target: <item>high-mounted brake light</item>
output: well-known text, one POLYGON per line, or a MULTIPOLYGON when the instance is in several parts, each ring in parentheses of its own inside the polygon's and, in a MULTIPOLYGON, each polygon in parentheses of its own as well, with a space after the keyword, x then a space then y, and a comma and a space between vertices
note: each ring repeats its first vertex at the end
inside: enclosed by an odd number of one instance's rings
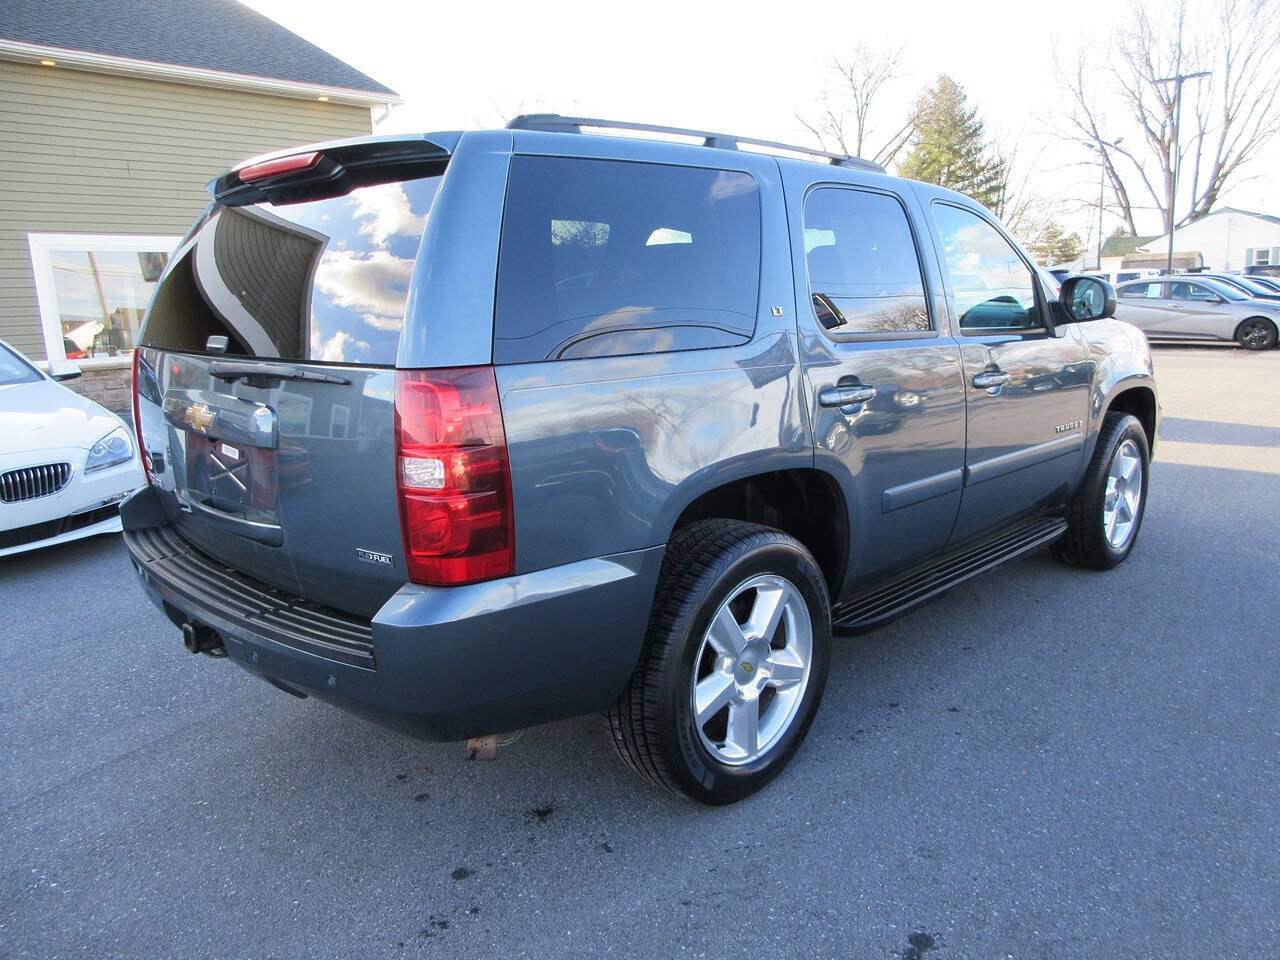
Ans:
POLYGON ((508 456, 495 375, 492 366, 441 370, 406 370, 397 372, 395 409, 397 478, 408 579, 424 584, 455 585, 506 576, 514 569, 514 536, 508 456))
POLYGON ((145 478, 149 486, 151 479, 149 456, 144 445, 142 423, 140 416, 139 399, 139 367, 141 360, 141 348, 135 347, 132 359, 132 406, 134 425, 139 456, 143 466, 145 478))
POLYGON ((247 183, 286 173, 294 173, 313 168, 318 163, 321 156, 319 151, 283 157, 251 164, 238 170, 238 177, 242 182, 247 183))

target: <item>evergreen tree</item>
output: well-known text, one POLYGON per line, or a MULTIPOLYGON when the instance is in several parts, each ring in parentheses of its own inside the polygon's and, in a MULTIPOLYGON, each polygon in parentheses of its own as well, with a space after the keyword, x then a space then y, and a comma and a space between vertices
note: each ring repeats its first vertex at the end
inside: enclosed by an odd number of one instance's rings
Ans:
POLYGON ((1006 177, 1003 163, 985 141, 984 125, 978 117, 976 108, 970 107, 962 87, 944 73, 917 101, 915 113, 915 131, 913 146, 897 172, 902 176, 938 185, 967 194, 997 212, 1003 198, 1006 177))
POLYGON ((1067 234, 1057 222, 1049 222, 1027 246, 1028 251, 1040 265, 1071 262, 1077 259, 1083 254, 1084 244, 1077 233, 1067 234))

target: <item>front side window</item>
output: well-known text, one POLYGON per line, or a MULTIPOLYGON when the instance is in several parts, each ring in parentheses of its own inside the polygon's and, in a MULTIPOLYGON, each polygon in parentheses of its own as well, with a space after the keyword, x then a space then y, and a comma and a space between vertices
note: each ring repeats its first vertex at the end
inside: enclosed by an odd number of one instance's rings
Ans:
POLYGON ((137 341, 143 315, 174 246, 178 244, 178 237, 131 237, 127 236, 32 234, 28 236, 46 342, 46 356, 52 359, 87 361, 129 357, 137 341))
POLYGON ((625 355, 734 345, 746 342, 754 332, 760 269, 760 201, 754 179, 741 172, 620 161, 518 156, 512 159, 502 229, 497 283, 494 361, 504 363, 625 355))
POLYGON ((933 212, 962 329, 1034 329, 1042 325, 1031 271, 1009 242, 988 222, 970 211, 947 204, 934 203, 933 212))
POLYGON ((905 333, 931 330, 924 284, 916 247, 905 210, 896 198, 883 194, 837 187, 824 187, 812 191, 805 200, 804 241, 811 299, 815 315, 823 327, 835 335, 905 333))
POLYGON ((1204 302, 1219 299, 1211 290, 1199 284, 1184 282, 1172 282, 1171 287, 1171 299, 1187 301, 1197 301, 1204 302))

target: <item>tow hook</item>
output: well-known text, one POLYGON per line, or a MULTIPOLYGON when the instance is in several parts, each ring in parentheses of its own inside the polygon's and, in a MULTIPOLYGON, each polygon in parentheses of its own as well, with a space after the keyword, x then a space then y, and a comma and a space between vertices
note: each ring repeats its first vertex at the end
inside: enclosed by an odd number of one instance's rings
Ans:
POLYGON ((506 746, 516 741, 522 734, 522 729, 508 733, 488 735, 470 738, 465 742, 465 756, 468 761, 481 760, 495 760, 499 746, 506 746))
POLYGON ((218 633, 208 626, 191 622, 186 622, 182 624, 183 643, 185 648, 192 654, 198 654, 203 653, 216 658, 225 657, 227 653, 221 637, 218 633))

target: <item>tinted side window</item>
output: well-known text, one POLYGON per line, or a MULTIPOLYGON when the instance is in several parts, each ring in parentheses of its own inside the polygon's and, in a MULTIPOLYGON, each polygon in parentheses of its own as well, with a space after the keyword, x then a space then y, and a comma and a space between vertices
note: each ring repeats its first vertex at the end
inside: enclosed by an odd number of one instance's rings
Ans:
POLYGON ((1170 298, 1178 300, 1213 301, 1219 299, 1215 293, 1202 285, 1185 282, 1172 282, 1170 298))
POLYGON ((835 333, 877 334, 931 330, 920 263, 906 213, 898 199, 886 195, 844 188, 820 188, 811 192, 805 200, 804 239, 811 297, 816 316, 825 328, 835 333))
POLYGON ((518 156, 512 159, 502 231, 497 286, 494 361, 504 363, 621 355, 735 345, 748 341, 754 332, 760 269, 760 200, 754 180, 745 173, 617 161, 518 156))
POLYGON ((933 210, 962 329, 1029 329, 1041 326, 1032 273, 1014 249, 991 224, 969 211, 946 204, 934 203, 933 210))

